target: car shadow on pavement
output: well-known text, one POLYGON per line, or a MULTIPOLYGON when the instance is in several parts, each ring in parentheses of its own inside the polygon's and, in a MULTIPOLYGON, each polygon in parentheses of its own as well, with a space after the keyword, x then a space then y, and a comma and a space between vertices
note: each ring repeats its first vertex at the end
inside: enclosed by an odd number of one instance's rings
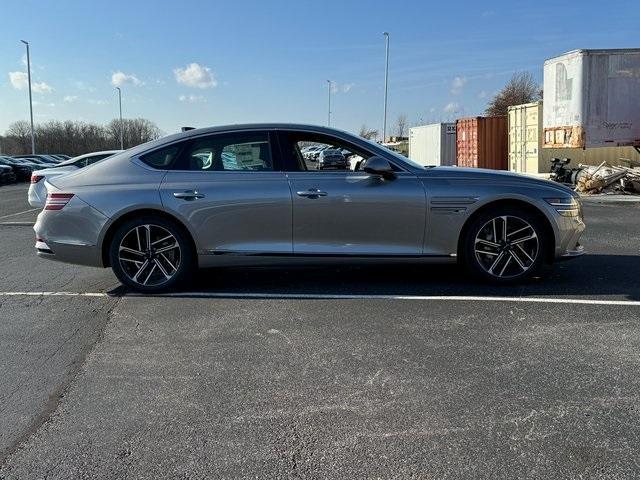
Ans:
MULTIPOLYGON (((405 264, 383 265, 346 265, 267 267, 227 267, 200 270, 188 283, 178 290, 171 292, 172 296, 192 296, 210 293, 219 296, 258 296, 262 294, 270 296, 360 295, 409 296, 413 295, 438 296, 494 296, 573 297, 592 298, 613 297, 617 299, 640 300, 640 283, 635 276, 640 270, 640 256, 622 255, 599 255, 595 254, 545 267, 539 276, 523 283, 512 285, 498 285, 484 283, 471 277, 464 268, 456 265, 427 265, 405 264)), ((127 295, 126 289, 118 288, 109 293, 115 295, 127 295)))

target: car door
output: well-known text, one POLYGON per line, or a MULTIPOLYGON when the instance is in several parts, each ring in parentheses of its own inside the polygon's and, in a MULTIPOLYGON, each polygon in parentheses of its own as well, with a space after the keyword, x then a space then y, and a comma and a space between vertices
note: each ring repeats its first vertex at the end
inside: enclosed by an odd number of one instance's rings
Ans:
POLYGON ((267 131, 243 131, 230 133, 218 133, 195 138, 183 147, 174 168, 168 171, 160 186, 161 199, 164 207, 187 223, 194 234, 197 249, 202 254, 247 253, 292 253, 292 210, 290 189, 285 175, 279 168, 280 159, 272 147, 271 134, 267 131))
POLYGON ((298 254, 375 255, 417 255, 423 252, 426 204, 425 190, 421 181, 412 173, 398 168, 394 179, 385 179, 380 176, 348 169, 322 170, 306 161, 299 154, 299 145, 314 141, 320 141, 349 150, 360 156, 371 156, 372 152, 364 152, 356 146, 347 144, 343 140, 324 135, 308 135, 298 132, 281 132, 279 137, 283 155, 287 157, 286 171, 293 197, 293 251, 298 254))

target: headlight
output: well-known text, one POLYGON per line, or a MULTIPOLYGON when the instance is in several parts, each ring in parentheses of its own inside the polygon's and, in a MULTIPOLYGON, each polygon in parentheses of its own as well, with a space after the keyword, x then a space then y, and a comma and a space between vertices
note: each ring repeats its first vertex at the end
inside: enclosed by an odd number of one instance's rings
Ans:
POLYGON ((570 197, 546 198, 545 201, 556 209, 556 210, 561 216, 570 217, 579 217, 581 213, 581 207, 580 202, 573 197, 569 196, 570 197))

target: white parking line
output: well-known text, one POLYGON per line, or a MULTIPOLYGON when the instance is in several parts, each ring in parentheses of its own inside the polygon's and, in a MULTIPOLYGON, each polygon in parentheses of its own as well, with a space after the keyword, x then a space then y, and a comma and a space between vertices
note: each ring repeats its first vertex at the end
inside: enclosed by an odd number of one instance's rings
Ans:
MULTIPOLYGON (((640 306, 640 301, 628 300, 610 300, 563 298, 479 296, 422 296, 418 295, 334 294, 286 294, 270 293, 196 292, 175 292, 163 294, 148 295, 133 293, 125 294, 124 297, 182 297, 205 298, 219 298, 276 299, 361 300, 392 300, 415 301, 453 301, 476 302, 506 302, 552 304, 569 304, 627 306, 640 306)), ((0 292, 0 296, 52 296, 85 297, 110 297, 108 293, 92 292, 44 292, 0 292)))
POLYGON ((0 219, 8 218, 31 212, 38 210, 40 209, 38 208, 35 208, 28 210, 11 214, 0 216, 0 219))
POLYGON ((35 225, 34 222, 26 222, 14 221, 10 221, 8 222, 0 222, 0 225, 15 226, 33 226, 35 225))

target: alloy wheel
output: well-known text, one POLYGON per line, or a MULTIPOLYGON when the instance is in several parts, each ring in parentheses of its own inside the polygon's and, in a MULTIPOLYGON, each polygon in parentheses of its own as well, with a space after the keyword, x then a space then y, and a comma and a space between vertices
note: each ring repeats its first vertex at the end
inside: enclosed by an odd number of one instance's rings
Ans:
POLYGON ((166 283, 174 277, 178 271, 182 258, 179 242, 173 234, 161 226, 150 224, 136 226, 124 235, 118 249, 118 257, 120 265, 123 271, 131 281, 139 285, 151 287, 160 286, 166 283))
POLYGON ((540 252, 539 236, 532 225, 520 217, 505 215, 491 219, 480 228, 475 238, 474 245, 475 256, 478 263, 485 272, 493 277, 506 279, 521 276, 533 267, 540 252))

